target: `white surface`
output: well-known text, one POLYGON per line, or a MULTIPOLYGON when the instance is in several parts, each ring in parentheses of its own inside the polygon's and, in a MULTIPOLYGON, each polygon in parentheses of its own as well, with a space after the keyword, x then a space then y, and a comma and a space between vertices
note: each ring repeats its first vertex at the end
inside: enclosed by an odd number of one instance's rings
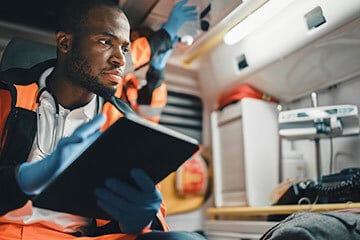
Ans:
POLYGON ((166 217, 166 220, 169 226, 172 231, 196 231, 203 230, 203 223, 204 221, 203 210, 202 208, 195 211, 187 212, 189 213, 180 214, 170 215, 166 217))
POLYGON ((279 147, 278 128, 276 104, 269 103, 261 100, 246 98, 241 101, 243 113, 244 148, 246 180, 246 187, 248 202, 248 206, 262 206, 271 204, 269 198, 272 189, 278 184, 279 176, 279 147))
POLYGON ((271 190, 278 184, 279 176, 279 153, 278 155, 279 146, 276 105, 257 99, 245 98, 239 102, 228 106, 221 111, 216 111, 212 113, 212 131, 214 166, 214 180, 215 202, 215 206, 239 206, 243 205, 256 206, 265 206, 270 204, 269 197, 271 190))
POLYGON ((290 179, 303 179, 306 175, 305 170, 306 168, 304 159, 303 154, 297 151, 287 151, 283 153, 282 162, 282 181, 283 181, 289 178, 290 179))
MULTIPOLYGON (((261 90, 276 97, 282 101, 290 101, 300 98, 313 90, 322 89, 333 84, 350 79, 360 74, 359 64, 360 60, 360 18, 360 0, 348 0, 345 5, 342 1, 308 0, 301 1, 291 1, 288 6, 252 33, 236 44, 229 46, 222 44, 213 49, 201 58, 200 75, 202 88, 209 99, 215 99, 225 92, 242 83, 248 83, 261 90), (314 29, 308 30, 304 17, 307 13, 318 6, 322 8, 326 23, 314 29), (249 66, 239 71, 237 65, 237 58, 245 54, 249 66)), ((272 0, 267 3, 272 5, 272 0)))

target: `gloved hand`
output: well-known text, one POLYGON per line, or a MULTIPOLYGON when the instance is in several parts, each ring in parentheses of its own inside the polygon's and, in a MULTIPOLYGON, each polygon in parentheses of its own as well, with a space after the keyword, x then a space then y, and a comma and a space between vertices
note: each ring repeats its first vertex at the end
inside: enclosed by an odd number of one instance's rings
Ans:
POLYGON ((99 130, 100 126, 104 123, 106 118, 104 114, 100 114, 92 120, 82 125, 77 129, 74 132, 71 136, 61 139, 56 148, 51 154, 40 160, 32 163, 27 162, 20 164, 17 174, 18 183, 22 191, 28 195, 39 194, 46 186, 68 166, 92 143, 99 137, 101 133, 99 130))
POLYGON ((190 21, 195 21, 198 19, 198 15, 196 11, 196 6, 183 6, 189 1, 187 0, 182 0, 178 2, 177 2, 172 10, 169 15, 167 22, 164 23, 163 27, 169 34, 171 38, 171 41, 174 42, 176 38, 176 35, 179 30, 183 25, 185 22, 190 21))
POLYGON ((163 70, 165 68, 166 64, 167 61, 171 54, 173 50, 174 49, 170 49, 165 52, 164 52, 152 57, 150 63, 150 65, 156 69, 157 70, 163 70))
POLYGON ((116 220, 118 221, 121 231, 125 233, 137 233, 139 232, 152 221, 159 209, 162 199, 160 192, 156 189, 154 184, 148 175, 143 170, 135 168, 131 170, 130 174, 134 181, 135 181, 139 188, 130 185, 117 179, 111 178, 107 179, 105 183, 105 188, 98 188, 94 191, 97 198, 97 204, 106 212, 116 220))

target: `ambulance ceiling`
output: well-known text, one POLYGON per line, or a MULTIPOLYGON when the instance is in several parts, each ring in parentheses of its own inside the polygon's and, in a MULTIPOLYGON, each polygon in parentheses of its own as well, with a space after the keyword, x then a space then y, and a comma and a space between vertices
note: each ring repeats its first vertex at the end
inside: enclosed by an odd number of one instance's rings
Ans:
MULTIPOLYGON (((47 31, 52 32, 54 28, 55 18, 56 12, 62 2, 61 0, 38 0, 34 1, 28 0, 19 0, 15 1, 9 0, 3 0, 0 9, 0 27, 4 27, 4 22, 37 29, 43 31, 47 31)), ((132 27, 142 25, 146 25, 156 29, 160 27, 162 23, 166 20, 173 6, 178 0, 118 0, 119 5, 124 9, 130 21, 132 27)), ((211 12, 206 16, 206 20, 210 23, 210 28, 214 25, 235 8, 241 4, 242 0, 189 0, 189 4, 193 4, 197 5, 200 12, 210 5, 211 5, 211 12)))
MULTIPOLYGON (((0 9, 0 56, 2 51, 11 37, 21 37, 49 44, 54 44, 54 37, 53 33, 55 24, 55 18, 57 10, 65 0, 3 0, 0 9)), ((156 30, 166 21, 170 12, 174 5, 179 0, 114 0, 121 6, 128 17, 132 27, 143 25, 148 26, 156 30)), ((244 2, 243 0, 189 0, 187 4, 196 5, 203 20, 209 23, 209 27, 208 31, 198 30, 194 43, 199 42, 198 40, 206 37, 208 32, 211 30, 231 12, 244 2), (212 9, 204 16, 205 9, 212 9)), ((181 43, 175 47, 172 59, 176 59, 173 65, 182 65, 182 60, 177 56, 181 56, 192 47, 181 43)), ((249 2, 258 1, 265 1, 263 0, 253 0, 249 2)))

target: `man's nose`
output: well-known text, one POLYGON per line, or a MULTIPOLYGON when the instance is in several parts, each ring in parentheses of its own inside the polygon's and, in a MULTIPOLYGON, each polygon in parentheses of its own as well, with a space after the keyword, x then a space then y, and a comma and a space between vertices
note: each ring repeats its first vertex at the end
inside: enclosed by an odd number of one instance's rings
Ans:
POLYGON ((111 63, 119 67, 125 66, 126 63, 125 54, 122 50, 122 47, 117 47, 116 49, 115 47, 112 55, 111 58, 111 63))

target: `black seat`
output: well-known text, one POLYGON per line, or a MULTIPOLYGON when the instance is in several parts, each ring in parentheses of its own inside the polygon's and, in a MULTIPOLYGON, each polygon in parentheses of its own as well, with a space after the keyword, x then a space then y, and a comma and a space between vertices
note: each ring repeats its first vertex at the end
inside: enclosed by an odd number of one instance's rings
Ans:
POLYGON ((5 49, 3 53, 0 65, 0 71, 6 70, 10 68, 28 68, 40 62, 50 59, 56 58, 56 47, 51 45, 40 43, 33 41, 21 38, 15 37, 10 40, 5 49))

